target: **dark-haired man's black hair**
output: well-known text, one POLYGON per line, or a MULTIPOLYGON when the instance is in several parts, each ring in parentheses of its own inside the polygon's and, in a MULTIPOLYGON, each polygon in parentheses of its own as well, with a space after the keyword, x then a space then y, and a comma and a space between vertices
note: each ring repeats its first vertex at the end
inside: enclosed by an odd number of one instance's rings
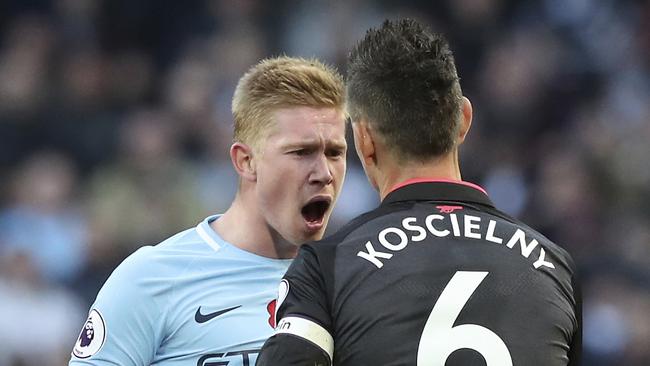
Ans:
POLYGON ((459 122, 462 94, 452 52, 445 38, 440 34, 431 32, 421 24, 411 19, 402 19, 397 21, 386 20, 378 29, 370 29, 365 36, 351 51, 348 61, 348 107, 353 121, 365 118, 377 129, 398 157, 424 161, 449 152, 453 148, 459 122))

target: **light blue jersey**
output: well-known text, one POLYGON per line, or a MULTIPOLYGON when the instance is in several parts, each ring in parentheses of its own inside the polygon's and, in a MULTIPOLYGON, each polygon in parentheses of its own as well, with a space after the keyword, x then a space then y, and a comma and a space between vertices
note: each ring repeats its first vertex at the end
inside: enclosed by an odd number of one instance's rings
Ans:
POLYGON ((219 216, 211 216, 194 228, 179 233, 156 246, 143 247, 127 258, 112 274, 100 291, 73 350, 70 366, 93 365, 172 365, 203 366, 212 365, 245 366, 254 365, 260 348, 273 331, 271 315, 274 311, 278 285, 291 261, 265 258, 240 249, 226 242, 208 225, 219 216))

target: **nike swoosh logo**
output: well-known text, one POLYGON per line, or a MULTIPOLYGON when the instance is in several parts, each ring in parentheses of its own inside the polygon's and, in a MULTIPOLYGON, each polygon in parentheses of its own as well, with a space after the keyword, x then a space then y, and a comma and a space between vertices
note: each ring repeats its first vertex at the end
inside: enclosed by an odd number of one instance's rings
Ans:
POLYGON ((202 314, 200 310, 201 310, 201 306, 200 305, 195 314, 195 321, 200 324, 208 321, 214 318, 241 307, 241 305, 240 305, 206 314, 202 314))

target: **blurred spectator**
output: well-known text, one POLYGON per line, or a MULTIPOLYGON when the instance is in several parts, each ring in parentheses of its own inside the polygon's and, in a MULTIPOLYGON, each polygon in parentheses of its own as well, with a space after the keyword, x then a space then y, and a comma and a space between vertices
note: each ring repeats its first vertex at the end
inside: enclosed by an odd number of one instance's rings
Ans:
POLYGON ((25 16, 14 20, 9 28, 2 37, 2 47, 0 51, 0 112, 4 114, 16 115, 25 114, 29 115, 37 111, 48 98, 48 85, 47 64, 54 45, 55 34, 45 18, 36 16, 25 16))
POLYGON ((78 325, 82 322, 85 315, 83 305, 76 296, 63 288, 42 282, 41 274, 32 261, 31 255, 26 255, 16 248, 11 253, 0 256, 0 317, 0 364, 9 366, 20 365, 60 366, 66 364, 75 338, 78 333, 78 325))
POLYGON ((53 283, 68 283, 76 277, 85 264, 87 252, 86 241, 86 223, 76 201, 77 177, 72 163, 64 156, 55 152, 40 152, 29 158, 17 171, 12 181, 10 202, 0 213, 0 254, 4 255, 18 252, 23 253, 34 266, 40 277, 53 283))
POLYGON ((528 202, 529 192, 525 179, 521 171, 508 164, 502 164, 492 169, 485 178, 483 186, 489 194, 496 207, 514 217, 520 217, 524 208, 528 202))
POLYGON ((198 220, 197 207, 202 207, 197 198, 195 174, 191 164, 181 158, 177 153, 179 142, 175 137, 175 128, 168 114, 161 110, 141 110, 130 113, 121 128, 119 156, 109 165, 98 168, 90 180, 88 198, 92 248, 95 253, 115 253, 121 256, 125 256, 141 246, 159 242, 163 238, 177 232, 181 225, 190 226, 198 220))
POLYGON ((648 309, 650 308, 650 295, 630 279, 621 275, 611 268, 603 273, 595 275, 585 289, 585 297, 591 300, 584 305, 584 318, 585 326, 584 331, 585 365, 596 366, 607 366, 616 364, 635 365, 646 365, 650 359, 647 352, 647 341, 650 334, 650 324, 647 320, 648 309))
POLYGON ((389 14, 381 12, 374 1, 348 0, 350 1, 332 2, 308 1, 291 4, 296 6, 290 8, 290 12, 283 25, 286 29, 283 39, 282 51, 289 54, 307 57, 318 57, 325 61, 336 64, 343 65, 347 57, 347 53, 356 41, 361 38, 366 29, 381 22, 389 14))

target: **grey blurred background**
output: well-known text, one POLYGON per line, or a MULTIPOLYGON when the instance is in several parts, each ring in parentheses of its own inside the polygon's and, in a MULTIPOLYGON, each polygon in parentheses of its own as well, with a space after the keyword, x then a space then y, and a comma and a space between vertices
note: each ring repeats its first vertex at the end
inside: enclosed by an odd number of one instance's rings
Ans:
MULTIPOLYGON (((461 162, 464 179, 484 186, 498 207, 530 224, 572 253, 582 273, 584 297, 584 365, 650 366, 650 33, 650 2, 629 0, 504 0, 388 1, 120 0, 1 0, 0 5, 0 366, 65 365, 90 303, 113 268, 138 247, 153 244, 227 207, 237 186, 228 156, 232 125, 230 103, 235 83, 244 71, 263 57, 282 54, 318 57, 345 72, 345 56, 354 41, 386 17, 411 16, 448 35, 456 57, 465 94, 474 102, 474 126, 462 151, 461 162)), ((329 231, 376 204, 377 200, 352 152, 347 178, 329 231)))

